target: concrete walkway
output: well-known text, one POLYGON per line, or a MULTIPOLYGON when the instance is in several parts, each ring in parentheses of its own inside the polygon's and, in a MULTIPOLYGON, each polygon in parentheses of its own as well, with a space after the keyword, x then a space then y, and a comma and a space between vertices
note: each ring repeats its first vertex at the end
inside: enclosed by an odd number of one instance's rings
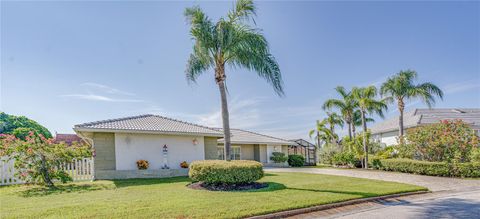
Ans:
POLYGON ((272 172, 297 172, 332 175, 345 176, 380 180, 397 182, 417 185, 426 187, 432 192, 450 190, 460 191, 476 189, 480 189, 480 180, 440 177, 429 176, 401 173, 371 170, 351 169, 322 168, 321 168, 265 168, 265 171, 272 172))
POLYGON ((480 218, 480 179, 463 179, 426 176, 391 172, 349 169, 317 168, 269 168, 265 171, 272 172, 297 172, 334 175, 373 179, 412 184, 427 187, 432 193, 427 194, 402 197, 380 201, 363 203, 331 209, 293 216, 291 219, 318 218, 340 218, 344 219, 375 218, 381 219, 386 218, 400 218, 398 219, 417 218, 480 218))

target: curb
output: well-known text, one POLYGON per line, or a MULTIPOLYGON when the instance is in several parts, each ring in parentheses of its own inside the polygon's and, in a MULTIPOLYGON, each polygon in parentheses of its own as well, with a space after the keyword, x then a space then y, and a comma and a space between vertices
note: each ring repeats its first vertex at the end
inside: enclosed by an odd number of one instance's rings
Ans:
POLYGON ((403 193, 388 195, 373 197, 357 199, 342 202, 327 204, 320 205, 309 207, 297 209, 289 210, 261 215, 250 217, 247 219, 272 219, 283 218, 301 214, 324 210, 351 205, 367 202, 374 201, 383 200, 393 198, 406 196, 423 194, 430 193, 430 191, 419 191, 415 192, 411 192, 403 193))

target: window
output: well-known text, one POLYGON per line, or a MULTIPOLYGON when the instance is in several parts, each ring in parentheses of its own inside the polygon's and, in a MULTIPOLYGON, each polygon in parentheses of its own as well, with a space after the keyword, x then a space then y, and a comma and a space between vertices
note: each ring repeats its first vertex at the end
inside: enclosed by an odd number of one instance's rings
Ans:
MULTIPOLYGON (((240 146, 232 146, 231 149, 231 160, 240 160, 241 158, 241 150, 240 146)), ((217 147, 217 151, 218 159, 220 160, 224 160, 224 148, 222 145, 221 147, 217 147)))

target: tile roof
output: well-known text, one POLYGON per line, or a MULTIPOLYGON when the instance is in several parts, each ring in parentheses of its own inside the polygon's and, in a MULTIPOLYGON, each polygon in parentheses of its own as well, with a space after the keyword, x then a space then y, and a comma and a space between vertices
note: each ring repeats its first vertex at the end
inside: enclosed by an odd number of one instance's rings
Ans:
POLYGON ((65 142, 68 145, 72 145, 74 141, 75 142, 79 142, 84 141, 78 135, 74 134, 58 134, 57 132, 54 139, 55 143, 65 142))
MULTIPOLYGON (((466 123, 471 125, 475 129, 480 129, 480 108, 467 109, 461 108, 450 108, 446 109, 417 109, 410 111, 404 113, 404 127, 408 128, 423 124, 428 124, 437 123, 441 120, 453 120, 458 119, 462 120, 466 123)), ((393 117, 382 122, 376 124, 370 128, 372 133, 373 134, 389 132, 398 130, 398 115, 393 117)))
MULTIPOLYGON (((277 144, 288 145, 297 144, 294 142, 283 139, 262 134, 244 130, 238 129, 231 129, 231 142, 234 144, 267 144, 277 144)), ((219 144, 224 142, 223 138, 218 140, 219 144)), ((216 129, 220 131, 223 129, 216 129)))
POLYGON ((198 134, 208 136, 214 136, 223 137, 223 132, 208 127, 186 122, 178 120, 157 115, 148 114, 146 115, 142 115, 115 119, 105 120, 75 125, 74 130, 79 131, 129 131, 136 132, 134 131, 170 134, 198 134))

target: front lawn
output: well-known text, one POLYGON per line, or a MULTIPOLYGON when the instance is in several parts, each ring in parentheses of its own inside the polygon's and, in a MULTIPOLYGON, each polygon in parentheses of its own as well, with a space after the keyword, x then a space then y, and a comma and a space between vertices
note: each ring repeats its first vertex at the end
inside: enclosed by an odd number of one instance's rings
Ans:
POLYGON ((46 217, 65 218, 170 218, 235 218, 262 214, 284 210, 342 201, 359 198, 414 191, 425 190, 425 188, 412 185, 364 179, 327 175, 296 173, 268 173, 261 181, 270 182, 269 187, 258 191, 234 192, 215 192, 199 190, 193 190, 186 187, 190 180, 185 177, 180 177, 165 179, 140 179, 75 183, 60 185, 58 190, 48 190, 35 186, 8 186, 0 187, 0 218, 42 218, 46 217))

